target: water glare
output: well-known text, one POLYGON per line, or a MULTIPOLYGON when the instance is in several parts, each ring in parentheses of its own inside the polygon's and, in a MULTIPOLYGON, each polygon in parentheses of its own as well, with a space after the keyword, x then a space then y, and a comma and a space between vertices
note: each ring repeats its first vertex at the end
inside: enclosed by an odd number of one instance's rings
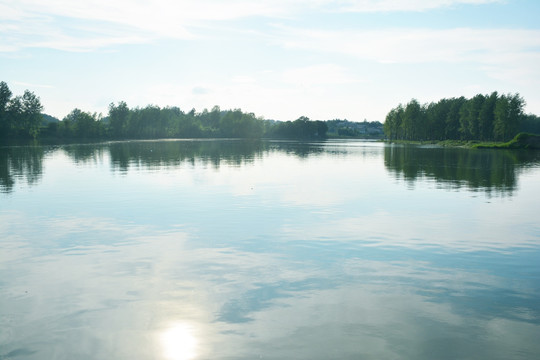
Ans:
POLYGON ((198 342, 194 333, 194 329, 189 323, 180 322, 175 324, 162 333, 160 338, 163 351, 164 358, 168 360, 189 360, 194 359, 197 355, 197 348, 198 342))

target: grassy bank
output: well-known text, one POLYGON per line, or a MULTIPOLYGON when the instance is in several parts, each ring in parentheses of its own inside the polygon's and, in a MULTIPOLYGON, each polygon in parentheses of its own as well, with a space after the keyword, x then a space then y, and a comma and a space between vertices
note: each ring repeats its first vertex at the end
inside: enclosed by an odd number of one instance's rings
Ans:
POLYGON ((476 140, 448 140, 418 141, 396 140, 386 140, 390 143, 425 145, 435 145, 447 147, 463 147, 479 149, 540 149, 540 135, 527 133, 519 133, 511 140, 507 142, 484 142, 476 140))
POLYGON ((490 148, 499 149, 540 149, 540 135, 527 133, 519 133, 511 140, 507 142, 503 143, 480 143, 472 146, 473 148, 482 149, 490 148))
POLYGON ((433 140, 425 141, 403 140, 385 140, 385 142, 399 144, 427 145, 435 145, 447 147, 472 147, 479 144, 481 142, 477 141, 455 140, 433 140))

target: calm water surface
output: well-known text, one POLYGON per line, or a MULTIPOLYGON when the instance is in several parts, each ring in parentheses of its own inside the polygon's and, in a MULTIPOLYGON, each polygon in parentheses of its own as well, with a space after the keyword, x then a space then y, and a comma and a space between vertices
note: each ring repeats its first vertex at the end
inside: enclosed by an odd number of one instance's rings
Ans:
POLYGON ((540 355, 540 153, 514 152, 389 145, 358 141, 331 141, 320 143, 214 141, 145 141, 47 147, 0 147, 0 359, 492 359, 533 359, 540 355))

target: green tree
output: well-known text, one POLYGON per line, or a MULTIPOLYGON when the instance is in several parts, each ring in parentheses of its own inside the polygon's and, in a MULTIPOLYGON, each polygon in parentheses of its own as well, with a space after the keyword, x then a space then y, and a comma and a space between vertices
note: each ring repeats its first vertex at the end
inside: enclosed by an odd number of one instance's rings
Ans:
POLYGON ((2 81, 0 84, 0 137, 9 135, 11 131, 11 125, 10 118, 8 112, 9 103, 11 99, 12 93, 6 83, 2 81))
POLYGON ((523 119, 521 122, 520 128, 519 132, 527 132, 529 133, 540 134, 540 117, 533 114, 527 114, 529 115, 524 115, 523 119))
POLYGON ((460 126, 459 131, 461 135, 462 139, 479 139, 479 115, 485 99, 483 95, 479 94, 471 99, 466 101, 460 110, 460 126))
POLYGON ((41 112, 43 108, 39 98, 33 93, 25 89, 23 96, 17 96, 10 101, 8 106, 7 115, 10 117, 11 127, 16 136, 25 137, 36 138, 39 132, 42 119, 41 112))
POLYGON ((109 106, 109 128, 111 136, 118 138, 125 137, 128 126, 130 115, 130 110, 125 102, 121 101, 117 106, 112 102, 109 106))
POLYGON ((392 140, 399 140, 403 139, 403 125, 402 127, 404 109, 401 103, 399 106, 393 109, 387 114, 386 119, 384 125, 384 131, 387 137, 392 140))
POLYGON ((70 130, 69 133, 74 136, 78 138, 98 138, 103 134, 101 122, 98 119, 96 114, 91 114, 87 112, 84 112, 79 109, 73 109, 63 120, 64 124, 68 125, 70 130))
POLYGON ((431 140, 440 140, 444 139, 445 135, 445 120, 450 109, 451 102, 447 99, 443 99, 436 103, 431 103, 427 106, 426 110, 426 139, 431 140))
POLYGON ((210 113, 209 122, 210 127, 212 128, 216 128, 219 126, 219 122, 221 117, 221 110, 219 106, 215 105, 212 109, 210 113))
POLYGON ((513 95, 509 94, 500 96, 496 103, 494 113, 494 139, 502 141, 507 141, 516 135, 519 129, 521 120, 523 116, 523 108, 525 103, 518 93, 513 95))
POLYGON ((176 123, 177 129, 178 129, 177 133, 179 137, 186 138, 194 138, 202 136, 202 127, 200 123, 199 119, 194 108, 191 111, 186 114, 183 114, 177 118, 176 123))
POLYGON ((224 115, 220 120, 220 131, 224 137, 239 137, 240 130, 241 124, 242 113, 240 109, 236 109, 231 111, 227 111, 224 115))
POLYGON ((493 92, 490 96, 486 96, 478 115, 478 139, 485 141, 488 140, 492 140, 493 138, 494 115, 495 107, 498 97, 498 92, 493 92))
POLYGON ((8 134, 12 136, 22 136, 23 110, 22 96, 16 96, 11 99, 7 105, 6 116, 8 118, 9 126, 8 134))
POLYGON ((509 128, 510 134, 510 138, 512 138, 518 133, 520 126, 521 122, 525 116, 523 110, 526 104, 524 99, 517 93, 510 96, 510 103, 509 112, 510 124, 509 128))
POLYGON ((327 125, 325 121, 323 121, 317 120, 316 122, 315 120, 316 137, 319 138, 323 139, 327 137, 328 126, 327 125))
POLYGON ((27 134, 31 137, 35 139, 39 133, 39 131, 42 119, 41 113, 43 109, 43 107, 38 96, 31 92, 26 89, 22 97, 22 109, 23 113, 22 120, 23 120, 22 127, 23 132, 27 134))
POLYGON ((413 98, 406 106, 404 111, 402 125, 404 133, 405 140, 421 140, 425 139, 425 114, 424 110, 417 100, 413 98))
POLYGON ((461 109, 467 101, 465 97, 462 97, 450 99, 450 105, 449 110, 446 116, 445 123, 445 139, 450 139, 455 140, 460 138, 459 131, 460 121, 459 123, 461 109))

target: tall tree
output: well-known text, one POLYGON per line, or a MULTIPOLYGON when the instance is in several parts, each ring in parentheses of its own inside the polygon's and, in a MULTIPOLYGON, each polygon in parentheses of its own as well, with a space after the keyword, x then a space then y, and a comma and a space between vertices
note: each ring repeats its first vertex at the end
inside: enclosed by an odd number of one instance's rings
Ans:
POLYGON ((23 121, 22 116, 23 111, 22 98, 21 96, 15 96, 8 102, 7 106, 6 115, 7 121, 9 125, 8 130, 8 135, 13 136, 20 136, 22 131, 21 125, 23 121))
POLYGON ((405 140, 420 140, 424 139, 424 132, 425 126, 424 122, 425 114, 421 106, 417 100, 413 99, 406 105, 402 125, 404 129, 405 140))
POLYGON ((524 113, 523 110, 526 104, 524 99, 517 93, 510 96, 509 113, 510 120, 510 124, 509 129, 511 135, 509 136, 512 138, 518 133, 521 123, 524 117, 524 113))
POLYGON ((6 83, 2 81, 0 84, 0 137, 5 136, 11 131, 11 124, 10 119, 8 115, 8 109, 9 103, 11 99, 12 93, 6 83))
POLYGON ((460 126, 459 130, 463 139, 479 139, 479 114, 485 99, 483 95, 479 94, 469 100, 467 100, 460 110, 460 126))
POLYGON ((454 140, 459 139, 459 128, 460 124, 459 122, 461 109, 466 102, 466 98, 462 96, 463 97, 457 98, 453 98, 449 101, 451 102, 449 110, 446 117, 445 132, 445 138, 454 140))
POLYGON ((494 137, 496 140, 507 141, 517 134, 523 114, 523 108, 525 103, 518 93, 513 95, 509 94, 500 96, 496 103, 494 113, 494 128, 493 126, 494 137))
POLYGON ((494 114, 495 108, 496 103, 498 98, 498 92, 494 92, 488 96, 486 96, 478 115, 478 138, 484 141, 493 139, 494 114))
POLYGON ((5 115, 8 119, 9 127, 11 130, 11 135, 26 137, 36 138, 39 132, 42 118, 41 113, 43 106, 42 106, 39 98, 33 93, 25 89, 23 96, 17 96, 11 99, 8 103, 5 115))
POLYGON ((28 134, 31 138, 36 138, 39 132, 40 127, 42 119, 41 113, 43 109, 43 107, 38 96, 31 92, 26 89, 22 97, 22 129, 23 133, 28 134))
POLYGON ((110 132, 113 137, 118 138, 126 136, 126 132, 128 125, 130 115, 130 111, 127 105, 123 100, 117 106, 112 102, 109 106, 109 124, 110 132))
POLYGON ((447 99, 443 99, 436 103, 431 103, 427 106, 426 110, 426 139, 431 140, 441 140, 445 138, 445 121, 448 113, 450 109, 450 101, 447 99))
POLYGON ((384 125, 384 130, 386 135, 389 139, 394 140, 403 139, 403 131, 402 122, 404 110, 401 104, 399 106, 393 109, 387 114, 386 119, 384 125))

